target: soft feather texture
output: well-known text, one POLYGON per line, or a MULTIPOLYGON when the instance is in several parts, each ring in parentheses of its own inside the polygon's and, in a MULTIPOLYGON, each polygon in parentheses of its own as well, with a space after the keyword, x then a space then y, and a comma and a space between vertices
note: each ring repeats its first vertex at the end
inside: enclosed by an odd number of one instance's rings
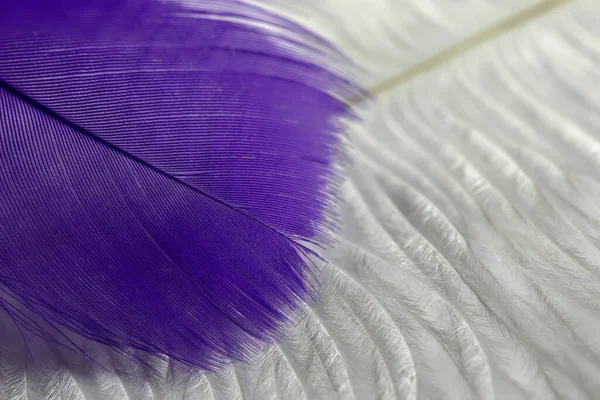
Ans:
POLYGON ((350 112, 341 99, 355 92, 354 85, 336 69, 345 64, 343 58, 328 44, 294 24, 263 9, 236 1, 68 1, 3 2, 0 8, 0 185, 0 280, 4 293, 4 308, 20 326, 75 348, 62 331, 63 327, 137 358, 133 350, 141 350, 180 363, 211 369, 228 361, 243 359, 262 342, 271 341, 293 314, 297 303, 311 296, 311 260, 317 246, 327 245, 336 220, 332 210, 339 181, 343 118, 350 112), (40 326, 30 312, 44 320, 40 326))
MULTIPOLYGON (((578 1, 478 49, 448 65, 375 99, 362 124, 352 128, 354 166, 342 189, 341 219, 344 223, 337 246, 325 254, 331 262, 323 267, 321 298, 315 306, 303 307, 300 323, 291 329, 285 340, 264 350, 249 363, 235 364, 213 374, 183 372, 160 360, 152 364, 163 376, 150 375, 99 349, 93 355, 116 374, 91 367, 86 359, 53 359, 45 365, 28 365, 27 372, 14 369, 27 355, 15 329, 7 324, 13 335, 3 341, 2 381, 8 398, 193 399, 519 399, 596 399, 598 391, 600 316, 598 310, 598 236, 600 183, 598 179, 599 84, 598 5, 595 0, 578 1)), ((467 36, 472 24, 487 25, 526 2, 387 0, 342 0, 330 3, 318 2, 315 19, 310 9, 292 11, 325 26, 318 29, 355 56, 358 64, 374 66, 367 79, 373 82, 388 77, 394 65, 401 66, 467 36)))

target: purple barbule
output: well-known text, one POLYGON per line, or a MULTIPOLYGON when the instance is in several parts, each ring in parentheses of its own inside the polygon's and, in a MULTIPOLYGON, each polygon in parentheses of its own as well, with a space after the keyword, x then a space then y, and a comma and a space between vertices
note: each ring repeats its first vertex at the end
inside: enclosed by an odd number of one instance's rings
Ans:
POLYGON ((340 73, 346 61, 334 49, 296 24, 256 6, 232 0, 178 2, 138 0, 46 1, 5 1, 0 7, 0 282, 6 299, 12 298, 53 326, 67 329, 127 353, 139 349, 184 364, 211 369, 227 361, 244 359, 259 341, 271 341, 299 303, 312 295, 309 243, 327 244, 334 225, 333 207, 338 182, 343 119, 352 113, 342 99, 358 92, 351 79, 340 73))

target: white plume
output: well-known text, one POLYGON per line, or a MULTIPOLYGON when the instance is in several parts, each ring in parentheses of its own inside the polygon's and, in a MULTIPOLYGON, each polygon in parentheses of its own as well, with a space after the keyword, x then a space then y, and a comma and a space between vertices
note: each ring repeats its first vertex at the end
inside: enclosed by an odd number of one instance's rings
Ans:
MULTIPOLYGON (((306 306, 300 322, 279 345, 268 348, 251 362, 210 374, 182 372, 165 362, 148 359, 158 374, 90 342, 81 344, 99 366, 87 358, 47 346, 47 354, 36 354, 33 364, 14 324, 4 322, 0 346, 0 399, 221 399, 486 399, 597 399, 600 395, 600 95, 600 4, 597 0, 566 1, 547 15, 529 20, 516 29, 501 34, 428 72, 382 89, 362 111, 366 122, 351 126, 352 162, 339 211, 345 224, 337 246, 326 255, 331 262, 323 265, 321 296, 317 304, 306 306)), ((454 0, 344 0, 306 1, 278 0, 274 6, 331 39, 363 68, 366 85, 384 81, 463 41, 504 18, 532 6, 535 1, 454 0)))

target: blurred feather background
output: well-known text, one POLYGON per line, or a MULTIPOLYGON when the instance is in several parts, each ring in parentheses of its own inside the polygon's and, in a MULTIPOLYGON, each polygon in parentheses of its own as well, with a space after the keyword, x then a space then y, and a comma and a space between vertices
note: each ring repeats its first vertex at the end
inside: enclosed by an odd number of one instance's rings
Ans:
MULTIPOLYGON (((352 159, 339 208, 344 224, 336 246, 326 254, 330 262, 323 265, 319 303, 305 307, 300 324, 291 327, 283 343, 267 348, 251 362, 208 374, 180 370, 163 361, 147 359, 157 374, 94 343, 80 344, 96 362, 40 342, 48 350, 32 363, 18 331, 8 319, 0 327, 0 399, 587 399, 598 398, 600 366, 600 183, 598 173, 600 160, 600 4, 595 0, 549 1, 555 8, 542 15, 533 15, 516 28, 493 37, 429 71, 413 73, 409 79, 391 80, 362 110, 364 122, 351 126, 352 159)), ((351 57, 361 69, 367 88, 397 76, 505 19, 540 3, 526 0, 347 0, 303 1, 277 0, 273 7, 328 38, 351 57)))

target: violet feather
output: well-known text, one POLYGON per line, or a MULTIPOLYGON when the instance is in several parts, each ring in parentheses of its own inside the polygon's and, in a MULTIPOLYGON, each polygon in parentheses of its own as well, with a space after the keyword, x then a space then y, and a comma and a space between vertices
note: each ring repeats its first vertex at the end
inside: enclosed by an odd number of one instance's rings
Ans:
MULTIPOLYGON (((311 297, 313 244, 327 245, 335 222, 333 209, 338 181, 342 122, 351 112, 342 99, 356 94, 357 88, 341 71, 346 60, 323 40, 261 7, 233 0, 175 2, 142 0, 44 1, 7 1, 0 5, 0 279, 3 309, 18 314, 12 300, 57 329, 66 329, 127 353, 138 349, 182 363, 210 369, 229 360, 243 359, 262 341, 272 341, 299 303, 311 297)), ((28 325, 20 313, 15 321, 28 325)))

